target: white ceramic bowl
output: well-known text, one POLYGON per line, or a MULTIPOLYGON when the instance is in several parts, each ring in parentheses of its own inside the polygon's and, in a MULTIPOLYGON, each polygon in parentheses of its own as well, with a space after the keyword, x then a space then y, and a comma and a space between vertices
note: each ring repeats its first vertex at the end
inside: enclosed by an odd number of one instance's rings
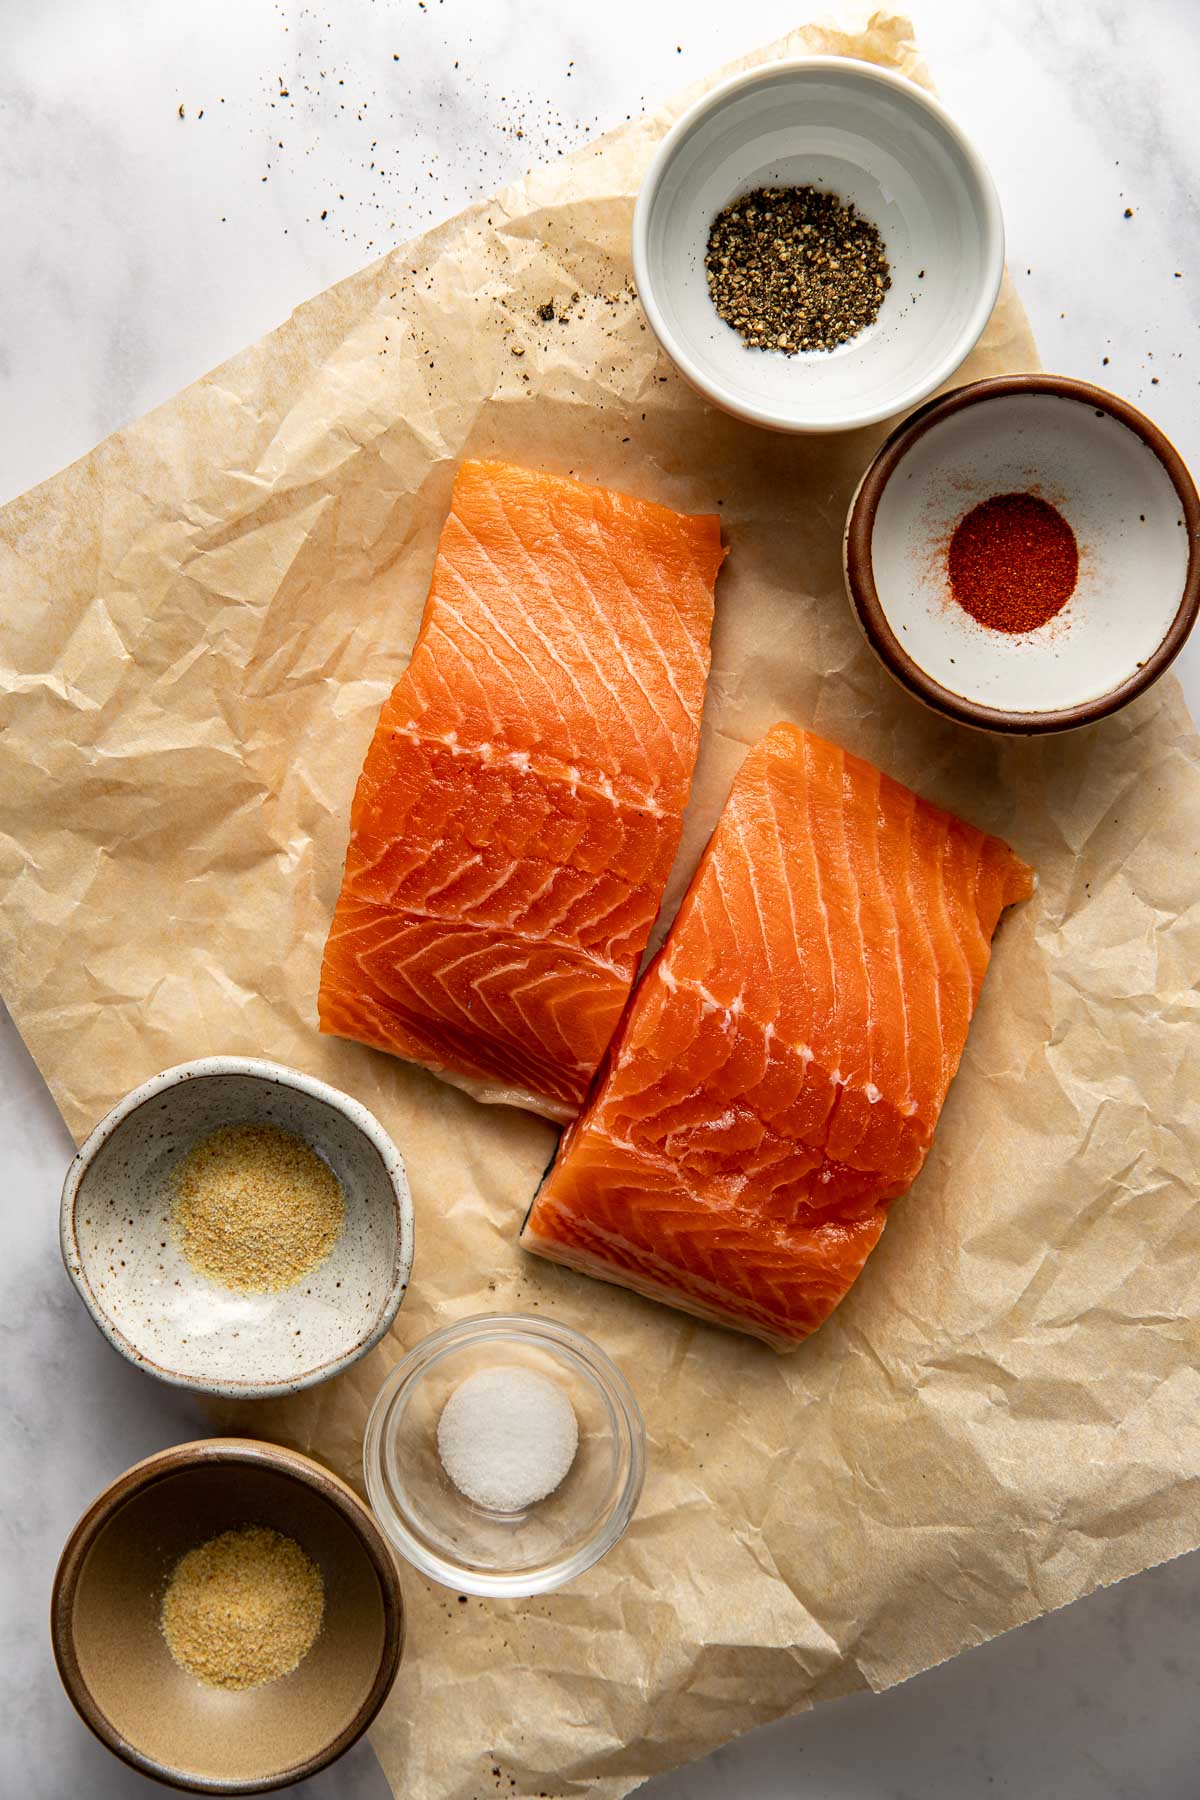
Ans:
POLYGON ((1182 647, 1200 610, 1200 502, 1186 467, 1161 431, 1127 402, 1089 384, 1053 375, 1023 375, 970 384, 932 402, 899 427, 870 464, 849 511, 845 543, 846 580, 851 603, 869 641, 893 676, 927 704, 967 725, 1031 735, 1092 723, 1126 704, 1158 679, 1182 647), (1076 588, 1064 608, 1039 629, 1020 635, 989 629, 975 621, 951 597, 947 569, 948 544, 958 520, 993 494, 1032 491, 1058 509, 1073 530, 1080 555, 1076 588))
POLYGON ((910 409, 950 377, 975 344, 993 308, 1003 271, 1004 228, 996 190, 982 161, 938 102, 905 78, 869 64, 839 57, 813 57, 765 65, 736 77, 709 94, 679 120, 660 145, 640 190, 634 219, 633 258, 638 295, 660 343, 692 385, 727 411, 755 424, 795 432, 831 432, 862 426, 910 409), (836 193, 881 230, 892 272, 892 286, 874 325, 835 351, 797 354, 750 349, 718 316, 708 291, 703 260, 712 219, 730 200, 759 186, 813 185, 836 193))
POLYGON ((471 1317, 430 1335, 398 1364, 381 1388, 368 1421, 364 1443, 364 1468, 368 1494, 380 1525, 398 1552, 425 1575, 459 1592, 495 1597, 526 1596, 555 1589, 589 1569, 621 1539, 639 1502, 645 1473, 645 1430, 637 1400, 619 1369, 591 1339, 554 1320, 538 1316, 497 1314, 471 1317), (559 1487, 545 1499, 515 1514, 482 1509, 455 1488, 442 1467, 437 1446, 437 1426, 447 1401, 463 1380, 479 1372, 505 1367, 530 1370, 557 1384, 571 1402, 580 1432, 573 1466, 559 1487))
POLYGON ((168 1069, 126 1096, 98 1125, 72 1162, 64 1184, 60 1225, 62 1254, 68 1273, 100 1330, 115 1348, 137 1365, 169 1383, 238 1399, 289 1394, 331 1377, 365 1354, 387 1332, 407 1289, 413 1253, 413 1215, 403 1158, 376 1119, 355 1100, 320 1081, 268 1061, 214 1056, 168 1069), (172 1171, 197 1139, 223 1124, 272 1123, 303 1138, 331 1167, 345 1192, 346 1222, 326 1260, 294 1286, 262 1295, 231 1290, 202 1276, 184 1257, 169 1228, 172 1171))

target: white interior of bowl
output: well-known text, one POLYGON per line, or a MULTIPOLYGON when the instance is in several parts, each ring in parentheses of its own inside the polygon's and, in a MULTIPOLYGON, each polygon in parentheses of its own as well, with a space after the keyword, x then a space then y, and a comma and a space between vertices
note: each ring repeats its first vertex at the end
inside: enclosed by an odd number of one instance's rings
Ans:
MULTIPOLYGON (((389 1169, 378 1147, 339 1105, 268 1075, 229 1072, 191 1075, 170 1080, 122 1117, 82 1167, 73 1205, 75 1271, 103 1328, 167 1378, 223 1392, 285 1391, 311 1383, 365 1348, 396 1311, 411 1261, 411 1211, 401 1166, 402 1204, 398 1204, 389 1169), (270 1122, 303 1138, 331 1167, 345 1193, 346 1223, 326 1260, 294 1286, 272 1293, 241 1293, 210 1280, 190 1266, 171 1232, 172 1174, 195 1141, 221 1125, 270 1122)), ((64 1239, 69 1268, 73 1252, 64 1239)))
POLYGON ((951 373, 973 345, 995 299, 1003 261, 1003 228, 990 179, 971 151, 910 84, 894 82, 841 59, 798 68, 783 65, 708 103, 668 148, 660 179, 649 183, 634 232, 639 286, 652 322, 685 372, 733 410, 762 421, 828 430, 887 416, 919 401, 951 373), (703 260, 712 219, 730 200, 757 187, 807 184, 834 191, 881 230, 893 283, 874 326, 836 350, 795 355, 750 349, 720 318, 709 296, 703 260))
POLYGON ((880 604, 900 644, 925 672, 956 695, 994 708, 1033 713, 1077 706, 1106 695, 1137 671, 1161 644, 1179 608, 1186 579, 1189 546, 1179 497, 1162 462, 1139 435, 1117 419, 1080 400, 1042 392, 988 398, 941 419, 918 437, 891 476, 877 509, 872 535, 872 568, 880 604), (1078 586, 1063 610, 1035 632, 1013 635, 986 628, 971 618, 950 596, 947 571, 948 542, 960 517, 992 494, 1031 491, 1058 508, 1075 533, 1080 555, 1078 586))

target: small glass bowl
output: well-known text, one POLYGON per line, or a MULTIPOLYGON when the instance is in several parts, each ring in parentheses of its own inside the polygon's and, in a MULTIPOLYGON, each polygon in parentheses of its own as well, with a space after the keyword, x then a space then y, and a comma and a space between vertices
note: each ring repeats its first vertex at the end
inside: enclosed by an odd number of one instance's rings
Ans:
POLYGON ((585 1336, 548 1318, 497 1314, 472 1317, 431 1334, 402 1360, 384 1382, 370 1413, 363 1446, 366 1486, 379 1523, 394 1546, 415 1567, 446 1587, 480 1596, 523 1597, 555 1589, 588 1569, 620 1540, 636 1508, 645 1475, 645 1430, 640 1410, 629 1385, 609 1357, 585 1336), (452 1392, 470 1374, 506 1366, 525 1368, 550 1378, 568 1395, 579 1423, 579 1448, 571 1469, 555 1492, 522 1512, 498 1513, 479 1507, 456 1489, 442 1467, 435 1438, 441 1413, 452 1392))

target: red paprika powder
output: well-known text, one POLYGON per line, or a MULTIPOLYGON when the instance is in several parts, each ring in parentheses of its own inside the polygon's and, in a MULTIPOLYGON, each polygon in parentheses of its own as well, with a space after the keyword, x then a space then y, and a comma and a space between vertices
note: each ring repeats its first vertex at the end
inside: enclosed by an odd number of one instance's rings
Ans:
POLYGON ((1056 508, 1030 492, 1015 492, 992 496, 961 518, 951 538, 948 557, 950 588, 954 599, 978 622, 988 628, 1015 634, 1035 630, 1059 612, 1073 593, 1078 577, 1078 549, 1073 530, 1056 508))

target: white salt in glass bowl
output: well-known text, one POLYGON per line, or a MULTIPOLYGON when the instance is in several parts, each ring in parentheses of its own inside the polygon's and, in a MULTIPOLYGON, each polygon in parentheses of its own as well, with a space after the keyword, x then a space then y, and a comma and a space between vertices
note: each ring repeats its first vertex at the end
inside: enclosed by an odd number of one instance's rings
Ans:
POLYGON ((703 97, 667 134, 651 164, 638 196, 633 229, 633 262, 638 293, 652 329, 685 378, 714 403, 746 421, 786 432, 829 432, 861 427, 911 408, 949 378, 978 341, 994 304, 1003 271, 1004 235, 1000 204, 986 166, 943 107, 920 87, 888 70, 844 57, 812 57, 771 63, 737 76, 703 97), (728 202, 759 187, 796 185, 831 190, 880 230, 893 280, 876 322, 834 351, 796 354, 751 349, 718 315, 708 292, 704 259, 711 222, 728 202))
POLYGON ((430 1335, 400 1362, 382 1386, 368 1421, 364 1444, 364 1470, 369 1497, 379 1523, 397 1551, 424 1574, 457 1592, 499 1597, 526 1596, 555 1589, 589 1569, 619 1541, 636 1509, 645 1475, 645 1431, 637 1400, 616 1365, 588 1337, 550 1319, 528 1315, 494 1314, 469 1318, 430 1335), (446 1402, 468 1376, 504 1367, 526 1368, 554 1382, 569 1398, 579 1427, 579 1446, 570 1471, 555 1492, 520 1512, 488 1512, 458 1492, 443 1469, 437 1447, 437 1427, 446 1402))
POLYGON ((68 1168, 61 1204, 60 1243, 68 1274, 98 1327, 111 1344, 137 1366, 172 1384, 234 1398, 283 1396, 327 1379, 365 1354, 385 1334, 406 1292, 413 1254, 413 1215, 403 1158, 377 1120, 356 1100, 319 1080, 265 1060, 212 1056, 168 1069, 131 1092, 99 1123, 68 1168), (248 1293, 222 1286, 191 1267, 170 1228, 173 1171, 197 1140, 220 1126, 245 1123, 275 1125, 304 1139, 333 1170, 345 1194, 346 1222, 327 1257, 296 1284, 273 1293, 248 1293))

